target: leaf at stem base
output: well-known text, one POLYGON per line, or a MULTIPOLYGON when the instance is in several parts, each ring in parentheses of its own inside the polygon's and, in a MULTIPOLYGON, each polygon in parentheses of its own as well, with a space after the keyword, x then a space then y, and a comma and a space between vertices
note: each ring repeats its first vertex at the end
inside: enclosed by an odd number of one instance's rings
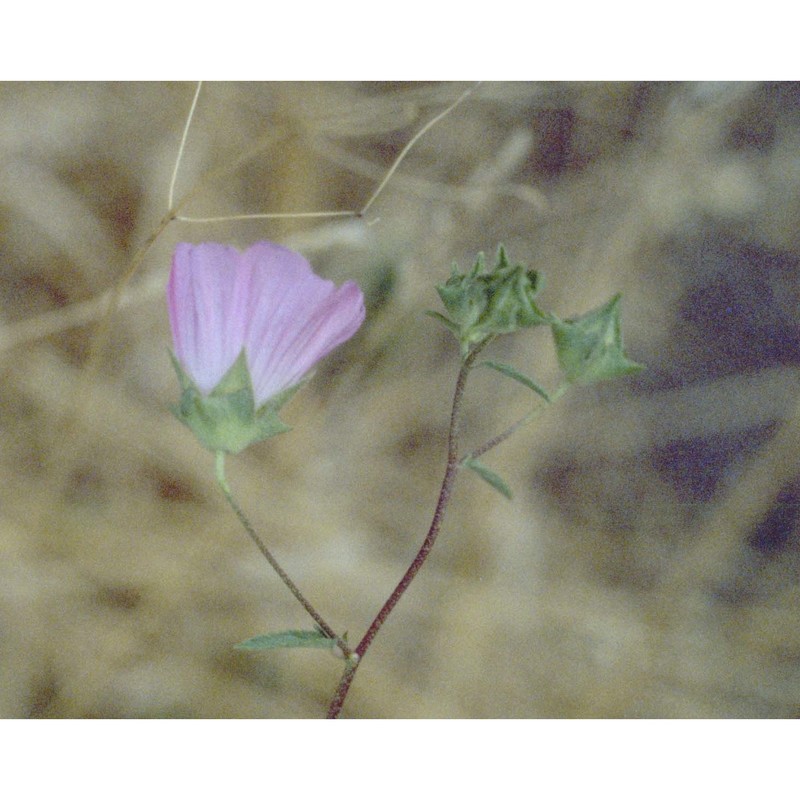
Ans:
POLYGON ((473 458, 466 458, 462 464, 472 470, 491 486, 507 498, 512 500, 512 493, 509 487, 501 477, 477 459, 473 458))
POLYGON ((317 630, 289 630, 280 632, 256 636, 234 645, 234 649, 253 650, 269 650, 281 648, 308 648, 331 649, 336 645, 336 640, 328 637, 323 633, 317 630))

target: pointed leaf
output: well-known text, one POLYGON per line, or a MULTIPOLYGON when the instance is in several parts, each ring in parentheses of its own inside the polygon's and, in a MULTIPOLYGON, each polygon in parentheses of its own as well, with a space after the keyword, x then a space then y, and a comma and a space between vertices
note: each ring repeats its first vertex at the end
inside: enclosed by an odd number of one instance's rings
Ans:
POLYGON ((624 356, 619 311, 620 295, 616 295, 606 304, 582 316, 567 321, 553 320, 551 326, 559 363, 569 382, 587 384, 637 372, 644 367, 624 356))
POLYGON ((268 650, 282 648, 315 648, 332 649, 336 643, 335 639, 328 638, 325 634, 317 630, 289 630, 276 633, 262 635, 251 638, 235 645, 235 649, 256 650, 268 650))
POLYGON ((543 389, 531 379, 519 372, 514 368, 509 365, 503 363, 490 361, 484 361, 478 366, 484 366, 489 367, 515 380, 533 391, 543 398, 547 403, 551 402, 551 399, 547 392, 543 389))
POLYGON ((463 461, 463 465, 469 468, 478 474, 484 480, 495 489, 509 499, 512 499, 512 492, 506 483, 501 477, 478 460, 473 458, 468 458, 463 461))
POLYGON ((426 314, 442 323, 446 327, 457 335, 458 335, 460 330, 458 325, 453 322, 442 314, 435 311, 425 311, 426 314))

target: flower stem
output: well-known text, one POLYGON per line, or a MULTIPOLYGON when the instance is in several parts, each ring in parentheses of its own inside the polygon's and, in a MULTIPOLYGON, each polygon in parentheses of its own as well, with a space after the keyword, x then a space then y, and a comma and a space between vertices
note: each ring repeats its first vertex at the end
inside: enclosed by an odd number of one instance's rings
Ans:
POLYGON ((367 631, 353 652, 357 658, 350 658, 344 670, 338 687, 328 709, 327 719, 336 719, 340 713, 359 665, 378 632, 426 560, 437 538, 461 463, 458 456, 458 436, 462 401, 467 378, 476 357, 488 341, 477 346, 463 359, 456 383, 450 419, 448 438, 448 452, 446 468, 433 518, 428 533, 415 557, 403 576, 372 622, 367 631))
POLYGON ((215 454, 215 471, 217 480, 227 500, 247 533, 282 581, 307 612, 314 620, 322 632, 330 639, 335 640, 349 664, 353 657, 353 651, 342 638, 338 636, 302 593, 275 558, 259 536, 233 496, 225 475, 225 451, 218 450, 215 454))

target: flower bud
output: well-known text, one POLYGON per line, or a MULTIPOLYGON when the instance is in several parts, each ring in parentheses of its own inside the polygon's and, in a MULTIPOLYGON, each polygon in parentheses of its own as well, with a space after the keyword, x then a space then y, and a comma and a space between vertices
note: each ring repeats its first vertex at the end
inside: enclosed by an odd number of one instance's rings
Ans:
POLYGON ((460 274, 455 266, 450 277, 446 283, 437 287, 437 291, 449 316, 441 318, 456 334, 461 344, 462 354, 468 353, 471 347, 495 335, 511 333, 525 327, 550 323, 551 318, 535 306, 534 299, 540 289, 537 272, 527 270, 521 265, 511 265, 502 246, 498 254, 497 264, 491 272, 484 272, 484 259, 482 253, 469 273, 460 274))

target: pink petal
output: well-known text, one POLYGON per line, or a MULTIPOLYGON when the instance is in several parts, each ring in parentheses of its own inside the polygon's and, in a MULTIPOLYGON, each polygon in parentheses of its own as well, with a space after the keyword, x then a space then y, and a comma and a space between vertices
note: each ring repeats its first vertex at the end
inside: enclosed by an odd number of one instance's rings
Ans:
POLYGON ((247 296, 246 275, 241 268, 241 255, 236 249, 215 243, 193 245, 183 243, 176 246, 168 288, 168 304, 175 354, 185 370, 202 392, 209 393, 218 383, 237 358, 243 347, 247 320, 244 312, 247 296))
POLYGON ((244 262, 255 264, 254 275, 258 288, 251 293, 246 348, 257 403, 261 403, 278 392, 295 384, 323 357, 354 334, 364 320, 363 296, 357 285, 351 282, 337 290, 334 284, 315 275, 310 266, 298 253, 264 242, 255 245, 243 254, 244 262))

